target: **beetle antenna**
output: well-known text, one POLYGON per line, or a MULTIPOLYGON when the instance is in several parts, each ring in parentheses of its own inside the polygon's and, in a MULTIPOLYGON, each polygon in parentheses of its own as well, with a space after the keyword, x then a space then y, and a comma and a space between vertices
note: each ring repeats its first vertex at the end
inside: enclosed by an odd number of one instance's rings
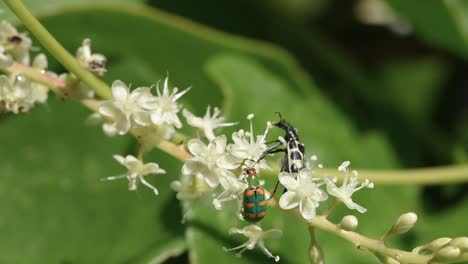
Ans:
POLYGON ((282 120, 282 116, 280 112, 276 112, 274 113, 278 115, 280 120, 282 120))

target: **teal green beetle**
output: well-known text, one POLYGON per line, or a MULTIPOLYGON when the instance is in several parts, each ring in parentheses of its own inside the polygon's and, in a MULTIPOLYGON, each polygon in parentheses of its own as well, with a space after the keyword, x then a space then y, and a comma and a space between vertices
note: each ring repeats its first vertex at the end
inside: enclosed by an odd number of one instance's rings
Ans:
POLYGON ((262 187, 257 187, 259 184, 256 171, 254 168, 246 168, 245 172, 247 175, 249 183, 249 187, 244 191, 243 200, 243 215, 245 220, 249 222, 257 222, 263 219, 266 214, 266 204, 265 189, 262 187))

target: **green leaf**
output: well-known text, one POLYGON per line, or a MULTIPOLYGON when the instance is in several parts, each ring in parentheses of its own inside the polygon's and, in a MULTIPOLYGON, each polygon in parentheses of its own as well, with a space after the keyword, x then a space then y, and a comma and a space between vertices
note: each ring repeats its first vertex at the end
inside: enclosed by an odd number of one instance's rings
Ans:
POLYGON ((408 20, 417 34, 426 41, 440 47, 456 53, 466 58, 468 54, 467 46, 468 42, 468 11, 468 2, 457 0, 453 1, 447 0, 428 0, 423 3, 419 1, 393 0, 386 0, 389 4, 399 15, 408 20))
POLYGON ((380 78, 385 86, 384 89, 388 104, 401 111, 402 114, 408 118, 411 123, 424 124, 431 124, 432 110, 436 104, 444 84, 448 77, 448 70, 447 65, 443 62, 434 58, 421 58, 419 59, 408 60, 397 62, 392 62, 382 65, 379 70, 380 78))
MULTIPOLYGON (((132 144, 129 137, 108 138, 104 136, 100 128, 84 127, 84 120, 89 112, 76 102, 61 102, 50 98, 47 107, 37 107, 31 114, 6 118, 2 118, 0 124, 1 137, 0 160, 0 203, 3 213, 0 228, 4 239, 0 239, 0 263, 116 263, 129 262, 133 263, 149 251, 164 246, 169 241, 183 237, 179 222, 167 221, 168 217, 173 219, 180 218, 180 210, 171 190, 166 187, 172 179, 170 175, 178 172, 173 169, 168 169, 168 175, 149 176, 148 180, 160 188, 160 194, 157 198, 150 190, 141 187, 136 193, 127 191, 127 180, 104 182, 100 180, 104 177, 124 173, 125 169, 112 158, 113 154, 130 154, 128 149, 132 144)), ((174 162, 160 154, 151 158, 156 159, 165 167, 175 168, 174 162)))

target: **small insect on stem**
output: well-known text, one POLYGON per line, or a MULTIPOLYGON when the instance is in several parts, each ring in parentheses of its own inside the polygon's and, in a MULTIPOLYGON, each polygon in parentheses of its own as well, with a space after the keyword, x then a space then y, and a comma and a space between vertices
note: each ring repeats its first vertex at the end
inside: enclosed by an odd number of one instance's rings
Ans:
POLYGON ((266 214, 266 200, 265 189, 260 186, 260 182, 257 175, 257 171, 252 167, 247 167, 243 169, 246 175, 249 186, 244 192, 243 197, 243 215, 245 220, 249 222, 257 222, 263 219, 266 214))

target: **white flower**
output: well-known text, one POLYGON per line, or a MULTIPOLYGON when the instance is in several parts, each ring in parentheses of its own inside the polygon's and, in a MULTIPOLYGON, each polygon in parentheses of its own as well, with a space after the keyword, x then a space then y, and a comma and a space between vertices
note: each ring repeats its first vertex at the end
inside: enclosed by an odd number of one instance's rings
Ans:
MULTIPOLYGON (((28 112, 36 103, 45 103, 47 99, 49 89, 44 85, 30 80, 22 75, 13 73, 10 77, 4 76, 0 76, 0 103, 4 110, 16 113, 28 112)), ((38 54, 35 58, 33 62, 32 68, 40 70, 44 74, 52 74, 46 71, 47 65, 47 57, 43 54, 38 54)))
POLYGON ((30 110, 36 103, 42 103, 46 102, 48 89, 45 87, 36 83, 31 82, 21 75, 11 75, 11 79, 4 75, 0 77, 0 103, 3 109, 7 111, 12 112, 16 114, 26 112, 30 110))
POLYGON ((318 184, 313 181, 317 179, 311 177, 312 170, 307 169, 303 169, 297 173, 293 174, 286 172, 281 172, 279 175, 279 180, 281 183, 287 190, 281 197, 279 201, 280 207, 284 209, 292 209, 299 206, 299 210, 303 217, 308 220, 312 219, 316 214, 316 209, 319 205, 319 202, 325 201, 328 197, 326 193, 319 188, 324 183, 318 184), (297 179, 294 178, 297 174, 297 179))
POLYGON ((181 180, 177 181, 173 181, 171 184, 171 188, 177 192, 176 198, 180 200, 194 200, 199 198, 206 193, 212 192, 213 188, 208 185, 204 179, 203 175, 197 174, 199 175, 182 175, 181 180))
POLYGON ((140 107, 140 104, 152 96, 149 87, 141 87, 134 90, 130 93, 129 89, 121 80, 115 80, 112 85, 113 100, 109 100, 101 104, 99 108, 99 113, 110 119, 109 121, 104 123, 103 128, 106 133, 111 135, 116 134, 122 135, 127 133, 130 128, 138 126, 147 126, 150 122, 149 117, 149 113, 140 107))
POLYGON ((30 65, 30 57, 29 52, 32 45, 32 41, 27 35, 26 33, 19 33, 16 28, 6 21, 2 21, 0 24, 0 45, 3 47, 7 54, 10 54, 14 60, 22 64, 26 65, 30 65))
POLYGON ((143 103, 143 107, 151 112, 151 120, 155 125, 168 124, 173 125, 177 128, 182 128, 182 123, 177 115, 180 110, 181 106, 177 102, 177 100, 189 91, 190 87, 178 93, 178 88, 174 86, 174 88, 170 94, 169 91, 168 78, 166 78, 164 82, 163 93, 160 92, 159 83, 157 85, 157 96, 155 96, 143 103))
MULTIPOLYGON (((49 88, 46 86, 40 83, 36 82, 31 82, 32 94, 32 95, 35 99, 35 102, 44 103, 46 102, 48 95, 49 88)), ((47 75, 54 75, 55 73, 47 71, 48 65, 48 61, 46 56, 42 53, 36 55, 32 63, 32 68, 40 70, 41 73, 47 75)))
POLYGON ((253 114, 249 114, 247 118, 250 120, 250 132, 246 132, 242 129, 232 134, 232 139, 234 143, 228 146, 229 153, 236 158, 237 158, 238 162, 245 162, 245 165, 250 166, 254 166, 257 170, 262 169, 271 169, 268 165, 265 160, 263 160, 255 164, 253 160, 257 160, 267 148, 266 144, 266 136, 272 124, 268 123, 263 135, 257 135, 255 139, 252 122, 253 114))
POLYGON ((241 245, 233 248, 228 249, 224 247, 222 248, 226 251, 229 251, 241 249, 237 254, 239 257, 246 249, 251 250, 257 245, 269 258, 274 258, 277 263, 280 259, 280 256, 275 256, 265 247, 264 243, 264 239, 273 238, 278 238, 282 235, 282 231, 278 229, 271 229, 267 231, 263 231, 259 226, 253 225, 249 225, 242 229, 232 228, 229 231, 230 234, 241 234, 247 237, 248 241, 241 245))
POLYGON ((128 172, 124 174, 117 176, 111 176, 103 179, 106 180, 112 180, 124 178, 127 178, 129 182, 128 189, 132 191, 136 190, 138 181, 140 182, 149 188, 152 189, 155 194, 158 195, 158 190, 144 179, 144 176, 151 174, 164 174, 165 170, 161 169, 157 163, 144 163, 133 156, 132 155, 128 155, 125 157, 117 155, 112 156, 121 164, 127 168, 128 172))
POLYGON ((99 76, 103 76, 106 71, 107 60, 105 56, 101 54, 91 52, 91 40, 87 38, 88 39, 84 39, 81 47, 79 47, 76 53, 76 57, 81 66, 86 68, 92 72, 99 76))
POLYGON ((336 178, 325 177, 325 181, 327 186, 327 191, 330 195, 334 196, 344 203, 350 209, 355 209, 361 213, 367 212, 367 209, 353 202, 352 197, 353 193, 363 188, 373 188, 375 185, 366 179, 362 184, 357 181, 358 176, 358 172, 353 170, 353 176, 348 180, 348 167, 350 163, 349 161, 344 161, 338 168, 338 170, 344 173, 343 183, 341 187, 337 187, 336 184, 337 179, 336 178))
POLYGON ((223 205, 221 204, 229 201, 236 200, 237 202, 237 211, 239 216, 241 216, 241 208, 242 204, 243 194, 245 190, 248 186, 248 184, 240 180, 236 177, 231 172, 226 170, 220 176, 220 182, 223 189, 223 192, 216 197, 213 201, 214 207, 218 210, 223 210, 223 205))
POLYGON ((223 135, 217 137, 207 145, 198 139, 191 139, 187 144, 189 151, 194 157, 187 160, 182 169, 182 173, 185 175, 202 175, 207 184, 211 187, 216 187, 219 183, 219 178, 223 171, 223 170, 232 169, 234 165, 226 163, 219 158, 224 155, 226 146, 226 137, 223 135))
POLYGON ((211 107, 209 105, 203 118, 195 116, 191 112, 186 109, 183 110, 183 114, 187 121, 189 125, 199 128, 203 131, 207 139, 211 141, 215 138, 214 131, 213 133, 214 128, 231 126, 238 124, 238 122, 227 123, 223 123, 225 119, 224 117, 219 117, 220 111, 216 106, 213 110, 213 115, 210 114, 211 107))

